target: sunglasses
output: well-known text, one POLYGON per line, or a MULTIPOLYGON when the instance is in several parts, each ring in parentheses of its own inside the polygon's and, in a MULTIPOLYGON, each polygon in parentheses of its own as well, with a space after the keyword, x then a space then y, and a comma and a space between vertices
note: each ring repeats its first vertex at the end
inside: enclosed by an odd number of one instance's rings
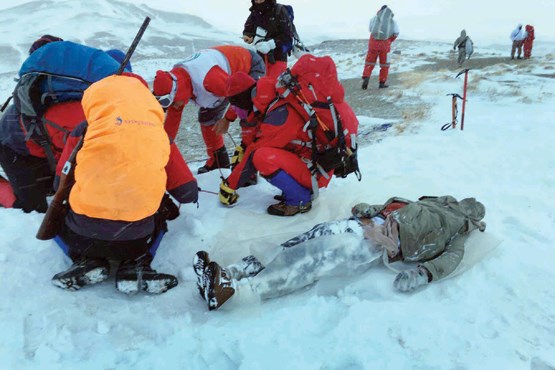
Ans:
POLYGON ((163 108, 167 108, 173 104, 175 97, 177 89, 177 80, 176 76, 172 73, 168 72, 170 75, 172 79, 172 86, 171 90, 169 94, 158 96, 154 95, 158 101, 163 108))

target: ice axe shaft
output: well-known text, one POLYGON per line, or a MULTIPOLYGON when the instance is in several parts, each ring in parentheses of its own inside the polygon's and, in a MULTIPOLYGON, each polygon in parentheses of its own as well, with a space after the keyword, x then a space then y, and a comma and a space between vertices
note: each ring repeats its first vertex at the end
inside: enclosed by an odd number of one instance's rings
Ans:
POLYGON ((121 64, 117 72, 116 73, 117 75, 121 75, 125 67, 129 61, 135 50, 145 31, 148 26, 151 19, 147 16, 144 20, 130 47, 127 52, 124 59, 121 64))
POLYGON ((463 102, 462 105, 461 126, 460 126, 462 131, 464 129, 465 109, 467 93, 468 73, 470 69, 465 69, 463 70, 457 74, 457 78, 458 77, 463 73, 465 74, 464 84, 463 99, 462 97, 463 102))

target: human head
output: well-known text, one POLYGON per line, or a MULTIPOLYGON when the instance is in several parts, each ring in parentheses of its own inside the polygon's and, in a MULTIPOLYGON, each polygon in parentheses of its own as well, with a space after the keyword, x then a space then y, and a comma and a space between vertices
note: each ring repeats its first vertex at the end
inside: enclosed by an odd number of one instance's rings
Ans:
POLYGON ((46 34, 45 34, 35 41, 34 41, 29 50, 29 55, 30 55, 39 48, 51 42, 61 41, 65 41, 63 39, 58 37, 46 34))
POLYGON ((175 68, 170 71, 157 70, 153 85, 153 93, 164 108, 167 108, 175 103, 180 103, 183 105, 187 104, 193 93, 189 74, 182 68, 175 68))
MULTIPOLYGON (((121 64, 125 58, 125 56, 126 56, 124 52, 118 49, 111 49, 106 51, 106 53, 119 63, 121 64)), ((125 70, 126 69, 130 72, 132 72, 132 68, 131 63, 132 62, 128 61, 125 66, 125 70)))
POLYGON ((174 103, 175 98, 177 91, 177 77, 173 73, 164 71, 158 70, 155 77, 153 84, 153 93, 162 106, 163 108, 167 108, 174 103))

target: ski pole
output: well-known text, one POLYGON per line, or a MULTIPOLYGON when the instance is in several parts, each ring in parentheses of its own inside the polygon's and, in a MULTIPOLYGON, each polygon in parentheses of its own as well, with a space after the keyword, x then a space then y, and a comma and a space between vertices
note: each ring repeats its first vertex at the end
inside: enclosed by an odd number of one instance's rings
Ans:
POLYGON ((463 96, 462 114, 461 117, 461 130, 465 129, 464 128, 465 107, 466 103, 467 89, 468 75, 468 71, 471 69, 464 69, 464 70, 458 73, 456 77, 458 78, 463 72, 465 75, 464 85, 463 96))

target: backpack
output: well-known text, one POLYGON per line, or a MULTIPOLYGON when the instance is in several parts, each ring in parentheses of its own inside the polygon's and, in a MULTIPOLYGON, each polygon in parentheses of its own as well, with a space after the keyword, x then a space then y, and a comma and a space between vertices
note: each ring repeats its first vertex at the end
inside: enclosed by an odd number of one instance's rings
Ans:
POLYGON ((304 128, 311 140, 312 156, 311 170, 314 174, 318 172, 327 177, 327 172, 333 170, 336 177, 344 178, 354 172, 360 182, 361 174, 358 166, 356 137, 359 123, 352 109, 344 100, 344 91, 343 87, 338 79, 336 65, 330 56, 318 57, 305 53, 290 70, 288 69, 279 76, 277 86, 281 96, 307 121, 304 128))
POLYGON ((291 43, 285 44, 282 46, 283 52, 290 56, 295 49, 306 52, 309 52, 310 50, 304 46, 297 32, 296 28, 294 24, 294 11, 292 6, 278 3, 276 6, 276 18, 280 19, 279 18, 280 13, 285 11, 290 20, 292 28, 293 34, 293 39, 291 43))
MULTIPOLYGON (((51 105, 63 102, 81 100, 84 90, 93 83, 117 72, 119 65, 113 58, 101 50, 67 41, 61 41, 47 44, 38 49, 27 58, 20 69, 18 82, 12 94, 14 102, 20 114, 22 126, 26 132, 25 140, 31 140, 39 145, 44 149, 51 168, 55 170, 56 162, 52 150, 50 137, 45 126, 44 114, 51 105)), ((58 125, 55 129, 63 129, 58 125)))

